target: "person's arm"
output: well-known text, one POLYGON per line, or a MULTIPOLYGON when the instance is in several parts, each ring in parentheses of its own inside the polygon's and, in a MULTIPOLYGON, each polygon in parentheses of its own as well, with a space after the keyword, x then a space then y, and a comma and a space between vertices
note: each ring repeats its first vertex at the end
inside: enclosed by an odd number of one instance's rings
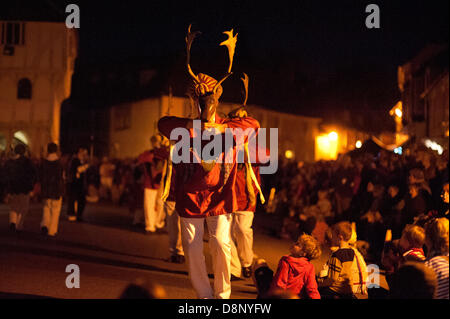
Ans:
POLYGON ((327 277, 322 278, 321 282, 319 283, 321 287, 328 287, 338 280, 342 267, 341 261, 336 257, 332 256, 329 261, 328 264, 328 272, 327 277))
POLYGON ((271 289, 274 289, 279 288, 285 290, 287 286, 288 277, 289 271, 289 266, 285 259, 281 258, 279 262, 278 267, 276 273, 273 278, 272 282, 271 289))
POLYGON ((180 128, 185 128, 190 130, 191 135, 192 137, 192 119, 187 118, 183 118, 172 116, 166 116, 161 118, 158 122, 158 129, 164 136, 170 140, 170 136, 173 129, 180 128))
POLYGON ((306 276, 305 287, 304 285, 306 293, 310 299, 321 299, 320 292, 319 294, 317 282, 315 276, 315 270, 313 265, 306 276))

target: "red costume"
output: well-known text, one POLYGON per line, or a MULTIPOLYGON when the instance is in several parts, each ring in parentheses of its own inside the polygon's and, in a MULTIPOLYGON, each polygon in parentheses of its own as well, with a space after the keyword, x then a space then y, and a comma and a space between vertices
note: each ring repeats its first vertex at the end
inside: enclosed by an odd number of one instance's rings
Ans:
MULTIPOLYGON (((177 211, 181 217, 192 218, 201 218, 231 213, 238 209, 238 203, 236 193, 235 184, 237 172, 237 164, 234 159, 233 163, 215 163, 213 167, 210 171, 205 170, 200 163, 185 163, 173 164, 176 171, 176 207, 177 211)), ((169 139, 173 129, 178 128, 185 128, 192 119, 173 117, 162 117, 158 123, 159 131, 169 139)), ((243 130, 250 128, 259 129, 259 122, 251 117, 230 119, 223 119, 216 116, 216 124, 226 124, 228 128, 240 128, 243 130)), ((233 158, 236 159, 236 145, 233 146, 233 158)), ((191 139, 195 136, 192 128, 190 134, 191 139)), ((191 160, 196 155, 190 150, 191 160)), ((208 141, 202 141, 202 143, 208 143, 208 141)), ((223 159, 225 154, 222 150, 223 159)))

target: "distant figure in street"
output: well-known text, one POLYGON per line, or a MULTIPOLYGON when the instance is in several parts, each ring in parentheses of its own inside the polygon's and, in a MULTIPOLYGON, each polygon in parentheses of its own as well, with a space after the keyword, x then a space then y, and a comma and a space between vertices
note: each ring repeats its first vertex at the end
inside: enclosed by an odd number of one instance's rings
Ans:
POLYGON ((111 193, 113 185, 113 181, 114 173, 116 166, 106 157, 102 158, 102 163, 99 168, 100 180, 100 194, 103 199, 108 199, 111 197, 111 193))
MULTIPOLYGON (((143 171, 144 181, 144 205, 145 231, 148 233, 154 233, 157 228, 164 228, 164 221, 162 217, 163 212, 162 201, 157 197, 162 175, 163 166, 166 150, 161 148, 161 136, 157 135, 153 135, 150 140, 152 146, 151 150, 146 151, 139 155, 138 160, 138 164, 143 171)), ((142 218, 142 212, 137 209, 134 219, 133 224, 138 224, 142 218)))
POLYGON ((63 167, 57 154, 58 150, 58 146, 54 143, 48 143, 47 150, 48 155, 46 159, 43 160, 40 170, 40 176, 41 190, 43 202, 43 214, 41 224, 41 230, 44 235, 55 236, 58 230, 59 217, 61 212, 63 188, 64 187, 63 180, 63 167))
POLYGON ((79 148, 78 152, 72 159, 69 165, 67 190, 68 196, 68 210, 67 212, 69 221, 82 221, 82 215, 85 207, 86 201, 86 172, 90 165, 87 163, 88 155, 87 149, 83 148, 79 148))
POLYGON ((6 185, 7 201, 10 207, 10 213, 9 217, 10 223, 10 229, 13 231, 19 231, 23 229, 24 220, 28 212, 29 208, 30 194, 34 187, 37 176, 35 167, 30 159, 25 156, 26 147, 22 144, 17 144, 14 149, 14 157, 6 162, 4 170, 6 178, 6 185))

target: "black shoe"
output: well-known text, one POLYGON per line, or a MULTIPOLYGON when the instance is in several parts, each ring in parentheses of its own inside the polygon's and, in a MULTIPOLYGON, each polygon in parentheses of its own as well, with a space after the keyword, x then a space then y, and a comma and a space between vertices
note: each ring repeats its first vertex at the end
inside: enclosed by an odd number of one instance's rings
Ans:
POLYGON ((177 259, 179 264, 181 264, 185 263, 185 256, 183 255, 177 255, 177 259))
POLYGON ((48 235, 48 228, 44 226, 44 227, 41 228, 41 233, 44 235, 48 235))
POLYGON ((169 262, 174 263, 181 264, 185 262, 185 257, 182 255, 173 255, 169 258, 169 262))
POLYGON ((14 223, 10 223, 10 230, 13 232, 17 231, 16 230, 16 224, 14 223))
POLYGON ((242 269, 242 273, 245 278, 249 278, 251 277, 252 273, 251 267, 243 267, 242 269))

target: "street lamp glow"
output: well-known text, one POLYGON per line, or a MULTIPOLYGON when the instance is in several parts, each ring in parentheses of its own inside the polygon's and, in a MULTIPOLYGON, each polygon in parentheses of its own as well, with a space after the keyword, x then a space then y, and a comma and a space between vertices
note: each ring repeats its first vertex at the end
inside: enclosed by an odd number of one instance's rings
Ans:
POLYGON ((285 152, 285 156, 287 159, 291 159, 295 156, 294 155, 293 151, 290 150, 286 150, 285 152))
POLYGON ((338 139, 338 135, 337 133, 333 131, 332 133, 331 131, 328 135, 330 141, 336 141, 338 139))
POLYGON ((402 117, 402 110, 400 108, 396 108, 395 111, 395 115, 400 118, 402 117))
POLYGON ((361 149, 362 143, 359 139, 357 142, 356 140, 355 147, 359 149, 360 147, 361 149))

